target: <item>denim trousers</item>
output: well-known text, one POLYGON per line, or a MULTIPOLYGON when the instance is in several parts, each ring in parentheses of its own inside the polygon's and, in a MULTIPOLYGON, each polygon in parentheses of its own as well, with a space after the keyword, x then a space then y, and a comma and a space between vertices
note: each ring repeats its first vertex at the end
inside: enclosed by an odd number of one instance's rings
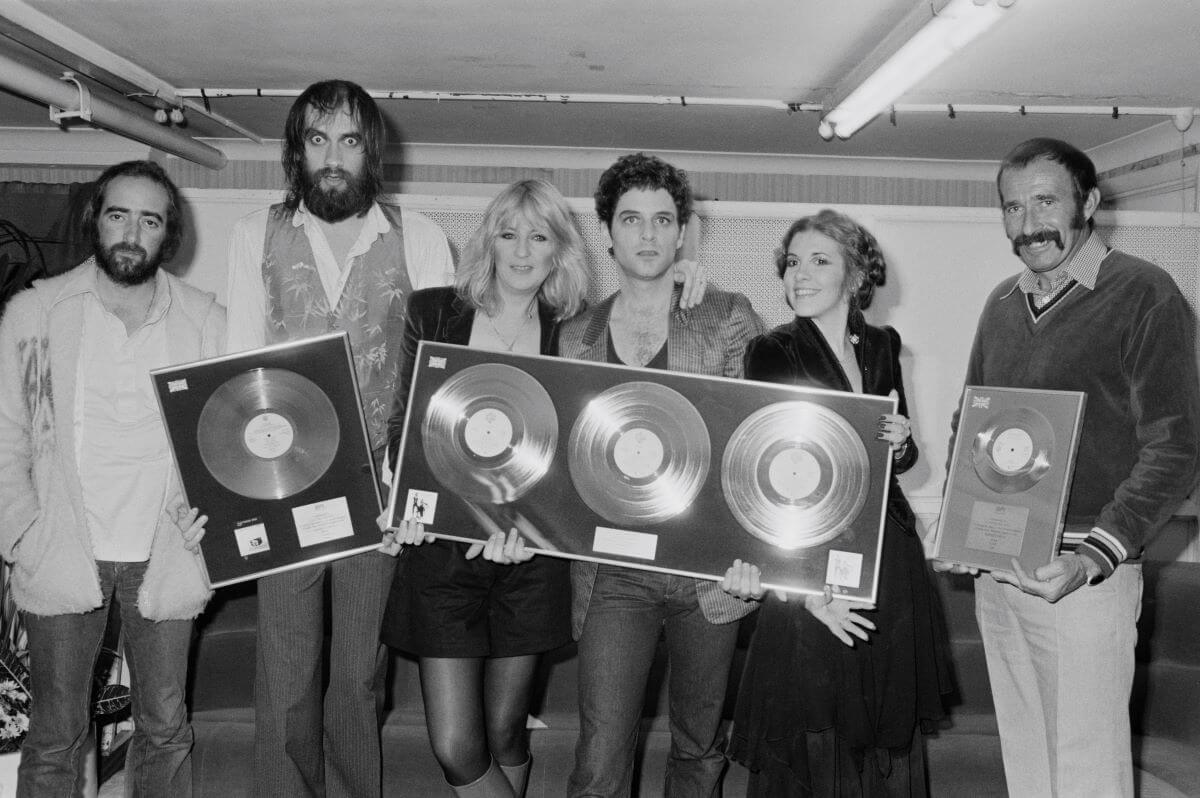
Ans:
POLYGON ((985 576, 976 580, 976 612, 984 645, 1000 736, 1008 794, 1025 798, 1131 798, 1134 794, 1129 706, 1135 669, 1136 624, 1142 602, 1142 566, 1126 563, 1099 585, 1082 587, 1053 604, 985 576))
POLYGON ((386 662, 379 638, 383 611, 396 565, 394 558, 372 551, 327 563, 308 566, 260 578, 258 586, 258 641, 255 686, 255 797, 260 798, 300 798, 311 795, 332 798, 369 798, 380 795, 382 774, 380 730, 386 662), (330 625, 328 685, 322 693, 326 612, 325 581, 329 579, 330 625))
POLYGON ((737 640, 738 622, 718 625, 707 622, 698 603, 694 578, 601 565, 594 585, 578 647, 580 732, 574 769, 568 785, 569 796, 628 796, 631 792, 635 750, 647 684, 660 635, 665 634, 669 667, 667 680, 671 742, 664 793, 668 798, 705 798, 718 795, 725 762, 717 741, 731 661, 737 640))
POLYGON ((29 731, 22 748, 17 795, 21 798, 80 795, 86 780, 84 765, 87 744, 92 742, 90 710, 95 668, 107 622, 109 604, 115 597, 120 611, 124 657, 130 676, 134 730, 126 753, 126 794, 135 798, 188 798, 192 793, 191 753, 194 740, 185 705, 188 658, 193 624, 191 620, 150 621, 141 615, 136 604, 148 562, 96 562, 104 605, 87 613, 46 616, 24 613, 30 650, 31 686, 34 698, 29 731))

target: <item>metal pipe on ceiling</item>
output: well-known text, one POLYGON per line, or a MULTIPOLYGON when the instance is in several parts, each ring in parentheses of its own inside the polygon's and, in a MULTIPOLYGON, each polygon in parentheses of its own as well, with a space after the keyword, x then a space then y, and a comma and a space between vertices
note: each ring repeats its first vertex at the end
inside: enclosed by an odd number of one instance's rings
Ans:
MULTIPOLYGON (((447 101, 580 103, 584 104, 659 105, 739 107, 753 107, 791 112, 823 112, 823 103, 793 102, 756 98, 721 98, 672 95, 638 95, 571 93, 460 92, 440 91, 369 90, 367 94, 376 99, 391 99, 447 101)), ((942 104, 920 103, 897 103, 889 107, 899 113, 947 113, 984 114, 1128 116, 1158 116, 1174 120, 1177 127, 1184 130, 1194 116, 1200 116, 1200 107, 1177 107, 1102 105, 1065 105, 948 103, 942 104)), ((203 88, 177 88, 178 96, 187 98, 298 97, 304 89, 237 88, 203 88)))
MULTIPOLYGON (((820 104, 803 104, 756 98, 715 98, 672 95, 643 95, 564 93, 465 92, 391 90, 368 90, 367 94, 375 99, 429 100, 436 101, 481 101, 606 104, 698 105, 736 107, 755 107, 784 111, 820 111, 820 104)), ((304 89, 224 88, 177 88, 178 96, 190 98, 205 97, 211 99, 241 97, 298 97, 304 89)))
MULTIPOLYGON (((221 151, 173 130, 162 126, 130 109, 103 98, 92 97, 90 101, 91 112, 89 121, 95 125, 214 170, 222 169, 226 164, 226 157, 221 151)), ((79 110, 83 92, 73 84, 48 75, 0 53, 0 86, 39 102, 65 109, 79 110)))
POLYGON ((18 0, 0 0, 0 15, 33 34, 99 67, 106 72, 143 89, 169 106, 187 107, 189 111, 205 117, 259 144, 263 143, 262 137, 227 117, 214 113, 201 103, 181 97, 175 88, 140 66, 116 54, 39 11, 18 0))

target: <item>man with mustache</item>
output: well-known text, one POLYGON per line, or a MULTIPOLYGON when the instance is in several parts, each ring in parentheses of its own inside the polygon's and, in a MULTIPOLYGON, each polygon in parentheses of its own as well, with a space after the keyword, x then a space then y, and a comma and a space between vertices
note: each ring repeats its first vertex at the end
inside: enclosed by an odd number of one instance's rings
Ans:
POLYGON ((980 318, 966 378, 969 385, 1084 391, 1088 397, 1060 554, 1050 563, 1028 574, 1013 560, 1013 573, 997 572, 976 581, 976 606, 996 708, 1010 796, 1133 796, 1129 704, 1133 681, 1136 626, 1142 595, 1141 555, 1145 544, 1197 482, 1197 420, 1200 415, 1192 313, 1172 278, 1157 266, 1104 245, 1091 220, 1100 202, 1095 166, 1085 154, 1063 141, 1039 138, 1020 143, 1001 163, 998 182, 1005 231, 1026 270, 1002 282, 991 294, 980 318))
POLYGON ((177 252, 182 236, 179 193, 161 168, 150 161, 130 161, 107 168, 100 177, 83 218, 95 255, 67 273, 39 281, 12 299, 0 321, 0 555, 11 564, 12 591, 27 628, 33 704, 29 730, 21 751, 18 796, 78 795, 86 780, 85 758, 93 741, 89 708, 95 667, 112 600, 118 601, 131 684, 134 731, 126 757, 127 778, 140 795, 192 795, 192 732, 184 700, 192 624, 211 594, 196 550, 206 518, 184 504, 149 370, 221 354, 226 313, 211 294, 199 291, 159 268, 177 252))
MULTIPOLYGON (((444 234, 431 220, 413 212, 379 204, 386 133, 379 107, 359 85, 334 79, 309 86, 295 101, 286 120, 282 161, 289 188, 284 202, 242 218, 232 231, 229 253, 229 351, 236 352, 342 330, 349 334, 371 443, 378 462, 386 444, 386 424, 395 390, 408 295, 415 289, 450 284, 454 268, 444 234)), ((395 563, 391 558, 373 551, 325 564, 304 567, 258 579, 258 641, 255 689, 255 795, 288 798, 312 795, 367 797, 381 793, 380 726, 384 662, 379 641, 381 617, 395 563), (331 598, 329 686, 321 696, 326 580, 331 598)))

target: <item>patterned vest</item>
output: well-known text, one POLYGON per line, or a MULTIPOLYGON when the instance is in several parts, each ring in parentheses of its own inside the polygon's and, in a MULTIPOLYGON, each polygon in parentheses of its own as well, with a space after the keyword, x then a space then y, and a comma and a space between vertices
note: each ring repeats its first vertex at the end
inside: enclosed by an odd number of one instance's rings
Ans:
POLYGON ((271 206, 264 242, 262 270, 267 299, 266 344, 282 343, 342 330, 349 334, 371 447, 377 451, 386 445, 386 425, 391 409, 399 366, 407 300, 412 287, 405 261, 400 209, 379 205, 392 228, 372 244, 368 251, 352 260, 348 278, 336 307, 330 308, 304 228, 293 224, 294 212, 279 204, 271 206))

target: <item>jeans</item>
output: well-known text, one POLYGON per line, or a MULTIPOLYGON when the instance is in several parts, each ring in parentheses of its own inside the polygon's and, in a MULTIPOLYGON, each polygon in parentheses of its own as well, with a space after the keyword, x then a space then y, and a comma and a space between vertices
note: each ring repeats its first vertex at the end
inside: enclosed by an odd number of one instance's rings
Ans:
POLYGON ((307 566, 261 578, 258 585, 258 642, 255 687, 255 797, 260 798, 300 798, 307 795, 333 798, 366 798, 381 795, 381 720, 386 662, 379 636, 384 606, 396 565, 393 558, 371 551, 328 563, 307 566), (322 697, 322 677, 325 606, 325 579, 330 579, 329 683, 322 697))
POLYGON ((1125 563, 1098 586, 1083 586, 1053 604, 984 576, 976 581, 976 612, 984 645, 996 712, 1009 795, 1025 798, 1113 798, 1134 796, 1129 707, 1135 668, 1136 623, 1142 601, 1142 566, 1125 563))
POLYGON ((715 625, 706 620, 698 603, 694 578, 600 565, 578 646, 580 731, 574 771, 567 786, 569 796, 628 796, 631 791, 635 750, 647 681, 660 635, 665 630, 669 664, 668 687, 671 742, 664 793, 669 798, 718 796, 725 758, 717 749, 717 736, 739 624, 715 625))
POLYGON ((115 597, 120 609, 124 654, 130 675, 134 729, 126 755, 127 796, 187 798, 192 794, 191 753, 194 738, 184 703, 192 620, 149 621, 137 610, 137 598, 148 563, 99 561, 97 565, 104 605, 87 613, 44 616, 24 613, 30 650, 31 689, 35 697, 28 735, 23 743, 18 782, 17 798, 79 795, 86 780, 83 768, 92 723, 90 711, 94 671, 107 622, 109 602, 115 597))

